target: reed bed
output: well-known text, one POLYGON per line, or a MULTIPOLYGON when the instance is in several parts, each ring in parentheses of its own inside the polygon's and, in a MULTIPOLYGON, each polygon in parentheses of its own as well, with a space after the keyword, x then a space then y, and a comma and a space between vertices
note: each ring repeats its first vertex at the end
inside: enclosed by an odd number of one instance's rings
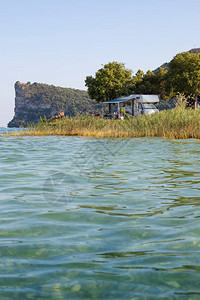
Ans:
POLYGON ((97 117, 88 117, 90 116, 75 118, 66 118, 62 120, 58 120, 53 123, 49 122, 42 122, 34 126, 30 126, 28 130, 14 133, 14 135, 31 135, 35 136, 48 135, 57 135, 80 136, 90 136, 102 138, 105 137, 128 138, 135 137, 160 137, 176 139, 182 139, 193 138, 200 139, 200 110, 185 109, 179 108, 175 108, 175 109, 164 111, 150 115, 144 115, 123 120, 105 119, 97 117))

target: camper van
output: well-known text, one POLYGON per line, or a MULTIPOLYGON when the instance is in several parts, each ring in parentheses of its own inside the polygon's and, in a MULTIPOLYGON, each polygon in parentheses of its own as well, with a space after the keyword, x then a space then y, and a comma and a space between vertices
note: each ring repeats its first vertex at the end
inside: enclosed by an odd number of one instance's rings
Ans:
POLYGON ((111 117, 115 117, 119 119, 123 119, 122 108, 125 108, 126 115, 127 114, 131 116, 135 116, 145 114, 151 114, 157 112, 158 112, 158 110, 155 105, 159 102, 159 98, 158 95, 147 95, 133 94, 131 95, 126 97, 122 97, 105 102, 103 102, 109 105, 109 116, 111 117))
POLYGON ((156 104, 159 102, 159 98, 158 95, 137 95, 136 98, 136 112, 138 115, 145 114, 151 114, 157 112, 158 112, 158 110, 155 105, 156 104))

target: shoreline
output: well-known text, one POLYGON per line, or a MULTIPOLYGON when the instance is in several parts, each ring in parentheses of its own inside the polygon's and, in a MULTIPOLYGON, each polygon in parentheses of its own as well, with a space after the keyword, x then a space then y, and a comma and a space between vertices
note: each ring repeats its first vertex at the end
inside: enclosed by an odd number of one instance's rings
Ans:
POLYGON ((102 138, 125 138, 148 137, 159 137, 175 139, 187 139, 191 138, 200 139, 200 110, 185 109, 175 108, 175 109, 163 111, 149 115, 143 115, 139 117, 122 120, 105 119, 97 117, 92 117, 66 118, 62 120, 57 120, 54 122, 44 121, 37 124, 21 130, 5 134, 11 136, 39 136, 50 135, 73 136, 80 136, 102 138))

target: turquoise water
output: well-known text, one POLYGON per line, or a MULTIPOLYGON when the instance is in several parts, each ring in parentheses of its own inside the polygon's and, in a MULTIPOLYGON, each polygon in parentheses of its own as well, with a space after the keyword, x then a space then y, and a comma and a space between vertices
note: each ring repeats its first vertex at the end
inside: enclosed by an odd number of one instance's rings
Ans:
POLYGON ((0 127, 0 136, 5 135, 5 134, 13 132, 23 130, 27 130, 23 128, 10 128, 0 127))
POLYGON ((200 142, 196 140, 167 140, 159 138, 117 139, 100 139, 76 137, 6 137, 0 136, 0 189, 1 193, 0 210, 0 299, 157 299, 200 299, 200 142))

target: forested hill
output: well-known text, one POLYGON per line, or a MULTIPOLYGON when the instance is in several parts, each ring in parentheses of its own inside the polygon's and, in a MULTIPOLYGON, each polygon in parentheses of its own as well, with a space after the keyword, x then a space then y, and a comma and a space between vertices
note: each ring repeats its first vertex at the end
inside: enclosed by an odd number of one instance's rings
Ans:
POLYGON ((200 48, 194 48, 188 51, 190 53, 196 53, 196 54, 200 53, 200 48))
POLYGON ((62 111, 64 111, 66 116, 74 116, 82 114, 94 112, 98 114, 101 110, 101 104, 99 104, 94 100, 90 99, 87 92, 82 90, 67 88, 58 87, 51 85, 39 83, 32 83, 28 82, 25 84, 18 81, 15 84, 15 115, 13 119, 8 123, 8 127, 15 127, 26 126, 30 123, 36 123, 40 121, 40 117, 46 116, 48 119, 62 111))
MULTIPOLYGON (((168 63, 167 62, 163 64, 159 67, 154 70, 153 71, 154 74, 158 71, 160 67, 164 69, 164 70, 168 70, 168 63)), ((200 48, 194 48, 188 51, 187 52, 196 54, 200 53, 200 48)))

